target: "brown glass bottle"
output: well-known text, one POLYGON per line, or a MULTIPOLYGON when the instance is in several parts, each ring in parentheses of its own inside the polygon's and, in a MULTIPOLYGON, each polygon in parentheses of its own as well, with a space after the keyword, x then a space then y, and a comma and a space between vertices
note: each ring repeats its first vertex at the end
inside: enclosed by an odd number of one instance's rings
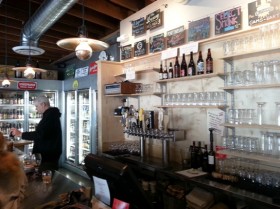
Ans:
POLYGON ((213 73, 213 59, 211 55, 211 50, 209 47, 206 60, 206 74, 213 73))
POLYGON ((176 56, 174 67, 174 70, 173 77, 176 78, 180 77, 180 65, 178 60, 178 56, 176 56))
POLYGON ((190 147, 191 159, 191 168, 197 169, 198 168, 197 163, 197 153, 196 148, 195 141, 193 141, 193 145, 190 147))
POLYGON ((215 171, 215 152, 213 146, 213 130, 214 130, 213 128, 209 128, 210 134, 210 148, 208 154, 208 172, 211 173, 214 171, 215 171))
POLYGON ((180 68, 181 66, 180 71, 180 77, 183 77, 187 75, 187 63, 185 59, 185 54, 182 55, 182 60, 181 64, 180 68))
POLYGON ((187 76, 192 76, 196 75, 196 71, 195 64, 193 58, 193 52, 190 52, 190 62, 189 63, 187 72, 187 76))
POLYGON ((202 171, 207 172, 208 172, 208 153, 207 146, 205 143, 204 148, 204 150, 202 158, 202 171))
POLYGON ((167 65, 165 62, 165 66, 163 72, 163 79, 168 79, 168 72, 167 65))
POLYGON ((159 80, 162 80, 163 78, 163 70, 162 63, 160 64, 159 75, 159 80))
POLYGON ((168 78, 170 78, 168 79, 173 78, 173 69, 172 62, 170 62, 169 67, 168 74, 168 78))
POLYGON ((204 74, 204 61, 202 57, 202 53, 203 52, 199 51, 199 56, 197 62, 197 75, 204 74))

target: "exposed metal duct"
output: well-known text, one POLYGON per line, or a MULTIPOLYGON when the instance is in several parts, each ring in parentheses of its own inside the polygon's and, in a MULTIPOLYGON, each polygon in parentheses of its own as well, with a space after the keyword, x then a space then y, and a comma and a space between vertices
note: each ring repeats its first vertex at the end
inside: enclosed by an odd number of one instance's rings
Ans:
POLYGON ((78 2, 78 0, 45 0, 30 19, 26 23, 22 31, 21 40, 20 46, 13 47, 14 52, 25 55, 42 55, 45 51, 38 47, 38 42, 42 34, 46 32, 53 24, 71 8, 74 4, 78 2))

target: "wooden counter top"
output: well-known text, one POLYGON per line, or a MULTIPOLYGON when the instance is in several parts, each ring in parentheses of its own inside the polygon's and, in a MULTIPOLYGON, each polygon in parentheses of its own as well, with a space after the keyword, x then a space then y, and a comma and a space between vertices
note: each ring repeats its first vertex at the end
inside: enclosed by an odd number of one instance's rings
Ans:
POLYGON ((15 147, 22 146, 30 144, 34 143, 32 142, 34 141, 26 140, 20 140, 18 141, 14 141, 14 145, 15 147))

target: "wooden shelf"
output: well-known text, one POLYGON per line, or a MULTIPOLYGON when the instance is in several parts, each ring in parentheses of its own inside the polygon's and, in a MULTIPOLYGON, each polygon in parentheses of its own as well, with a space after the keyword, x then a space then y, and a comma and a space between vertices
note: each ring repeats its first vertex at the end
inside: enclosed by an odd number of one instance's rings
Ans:
POLYGON ((154 92, 155 93, 146 92, 148 93, 144 93, 130 94, 118 94, 106 95, 104 96, 113 97, 131 97, 146 96, 152 96, 152 95, 156 96, 160 96, 164 93, 160 93, 154 92))
POLYGON ((276 88, 280 87, 280 83, 275 84, 277 83, 273 84, 258 84, 254 85, 242 86, 229 86, 223 87, 220 89, 227 90, 236 90, 249 89, 253 89, 268 88, 276 88))
POLYGON ((259 153, 253 153, 242 151, 229 150, 225 149, 227 150, 221 150, 217 151, 217 153, 222 154, 226 154, 226 155, 235 157, 248 159, 261 161, 264 162, 268 162, 274 164, 280 165, 280 162, 278 158, 275 158, 268 156, 263 155, 259 153))
POLYGON ((213 73, 209 74, 205 74, 192 76, 187 76, 183 77, 175 78, 160 80, 156 81, 158 83, 175 82, 178 81, 193 80, 202 79, 215 77, 219 76, 220 77, 224 76, 224 73, 213 73))
POLYGON ((246 124, 237 124, 225 123, 220 125, 222 125, 222 126, 230 128, 249 128, 256 129, 271 130, 280 130, 280 126, 268 124, 261 125, 253 124, 252 125, 246 124))
POLYGON ((160 108, 207 108, 209 109, 214 108, 223 109, 227 107, 226 105, 163 105, 159 106, 155 106, 155 107, 160 108))
POLYGON ((279 52, 280 47, 271 47, 273 48, 265 49, 261 49, 257 51, 251 51, 247 52, 244 54, 245 53, 240 54, 236 54, 228 56, 221 57, 221 59, 225 60, 226 61, 236 60, 241 59, 248 58, 254 56, 259 56, 264 54, 268 54, 272 53, 279 52))

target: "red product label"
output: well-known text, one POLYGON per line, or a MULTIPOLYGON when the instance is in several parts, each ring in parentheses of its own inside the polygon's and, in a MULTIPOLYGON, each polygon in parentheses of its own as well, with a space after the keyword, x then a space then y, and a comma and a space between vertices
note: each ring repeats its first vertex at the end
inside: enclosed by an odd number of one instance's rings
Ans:
POLYGON ((18 89, 23 90, 36 90, 37 88, 37 82, 28 82, 20 81, 19 83, 18 81, 17 87, 18 89))

